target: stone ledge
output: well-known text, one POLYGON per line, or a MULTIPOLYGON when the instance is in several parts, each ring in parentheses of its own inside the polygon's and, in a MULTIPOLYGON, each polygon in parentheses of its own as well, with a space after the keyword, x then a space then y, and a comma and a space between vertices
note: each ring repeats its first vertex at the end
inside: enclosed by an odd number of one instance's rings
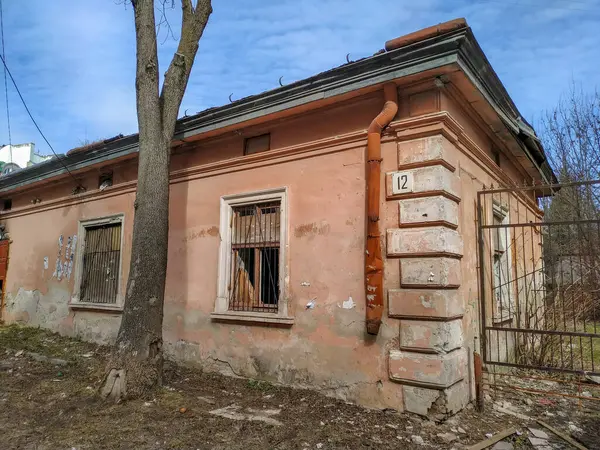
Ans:
POLYGON ((460 260, 446 257, 425 257, 423 258, 403 258, 400 262, 400 281, 401 287, 424 288, 458 288, 461 283, 461 271, 460 260))
POLYGON ((222 313, 212 312, 210 315, 211 319, 215 321, 241 322, 269 324, 277 324, 285 326, 292 326, 295 318, 291 317, 280 316, 276 314, 262 313, 238 311, 228 311, 222 313))
POLYGON ((391 350, 389 354, 389 377, 393 381, 420 387, 440 389, 448 388, 466 377, 468 363, 466 349, 462 348, 446 354, 430 354, 396 350, 391 350))
POLYGON ((433 161, 445 166, 451 171, 455 171, 457 164, 457 151, 453 144, 445 137, 441 134, 398 142, 398 153, 399 169, 405 169, 429 164, 433 161))
POLYGON ((454 257, 462 257, 463 253, 463 243, 462 238, 459 233, 455 230, 440 226, 430 227, 394 229, 387 229, 387 256, 406 257, 412 257, 442 255, 454 257))
POLYGON ((446 167, 439 165, 433 165, 431 166, 408 169, 405 171, 411 173, 413 178, 412 187, 412 192, 400 194, 393 194, 392 184, 393 185, 392 172, 386 173, 386 198, 389 200, 395 199, 416 198, 427 196, 433 196, 442 195, 459 203, 461 196, 461 191, 460 178, 446 167))
POLYGON ((416 289, 405 289, 401 288, 388 290, 388 308, 389 316, 397 318, 441 320, 449 320, 462 317, 464 313, 464 304, 457 290, 438 290, 416 289))
POLYGON ((426 226, 432 223, 438 223, 455 229, 458 225, 458 205, 455 201, 443 196, 440 195, 436 196, 399 200, 399 222, 401 226, 426 226))
POLYGON ((400 350, 429 352, 439 354, 448 353, 459 348, 463 345, 463 340, 462 319, 445 322, 423 320, 401 320, 400 325, 400 350))

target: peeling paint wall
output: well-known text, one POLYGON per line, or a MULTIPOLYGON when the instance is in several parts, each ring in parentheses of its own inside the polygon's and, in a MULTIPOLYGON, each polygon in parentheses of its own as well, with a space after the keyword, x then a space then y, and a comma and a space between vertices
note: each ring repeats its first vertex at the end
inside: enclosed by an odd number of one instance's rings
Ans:
MULTIPOLYGON (((171 183, 169 247, 164 318, 165 349, 170 358, 228 375, 256 378, 293 386, 304 387, 374 407, 406 408, 404 398, 426 400, 437 408, 452 412, 460 408, 466 384, 432 393, 404 387, 390 379, 388 356, 399 350, 401 338, 417 349, 433 339, 442 354, 466 341, 460 355, 468 358, 477 328, 477 293, 472 194, 491 177, 455 147, 450 157, 455 160, 463 194, 460 206, 440 200, 440 208, 427 209, 427 215, 439 209, 445 222, 455 221, 464 242, 464 260, 462 266, 447 258, 436 260, 436 272, 417 258, 407 258, 402 268, 398 257, 385 258, 384 289, 391 290, 427 269, 432 284, 441 276, 447 283, 462 273, 463 281, 458 291, 438 292, 447 305, 446 316, 466 309, 460 328, 454 322, 439 330, 418 324, 402 335, 402 321, 384 314, 379 336, 368 336, 365 331, 364 254, 365 216, 365 129, 384 103, 381 92, 339 105, 244 131, 248 135, 271 132, 271 153, 243 157, 243 136, 234 134, 199 143, 195 149, 176 150, 171 158, 173 171, 191 170, 171 183), (217 294, 220 206, 221 196, 283 187, 288 189, 288 290, 286 299, 294 324, 288 328, 262 324, 228 323, 211 320, 217 294)), ((135 188, 127 183, 135 179, 135 161, 123 161, 113 166, 113 186, 100 193, 91 193, 87 201, 73 201, 69 181, 15 196, 6 224, 12 240, 4 318, 9 322, 23 322, 100 343, 114 342, 121 318, 118 313, 76 309, 69 306, 75 287, 76 255, 82 245, 77 236, 79 221, 124 214, 123 253, 120 289, 124 292, 129 268, 135 188), (42 202, 31 208, 30 195, 42 197, 42 202)), ((398 170, 398 135, 384 135, 382 146, 383 172, 398 170)), ((399 202, 382 200, 382 230, 399 226, 399 202)), ((420 308, 423 316, 440 304, 438 297, 403 296, 397 300, 420 308)), ((410 103, 421 114, 429 114, 441 108, 438 96, 427 94, 410 103)), ((429 183, 439 182, 439 174, 428 167, 421 174, 429 183)), ((86 185, 97 186, 97 173, 82 174, 86 185)), ((453 234, 446 235, 449 251, 459 251, 453 234)), ((400 119, 418 119, 402 104, 400 119)), ((407 204, 407 218, 421 206, 407 204)), ((426 238, 421 245, 434 246, 439 240, 426 238)), ((456 112, 466 124, 470 119, 456 112)))
MULTIPOLYGON (((374 406, 402 409, 399 387, 388 382, 385 357, 388 344, 398 333, 384 323, 377 338, 365 336, 363 277, 365 206, 364 156, 365 136, 339 139, 347 133, 362 132, 381 108, 383 97, 378 94, 279 123, 271 128, 256 131, 270 131, 272 148, 283 152, 250 167, 205 172, 171 184, 170 233, 164 323, 165 348, 170 358, 229 375, 250 377, 319 390, 324 393, 374 406), (216 297, 219 242, 220 196, 286 186, 288 190, 289 289, 286 301, 296 322, 289 328, 212 321, 210 317, 216 297), (311 144, 310 152, 291 154, 289 148, 311 144), (330 144, 313 145, 312 140, 333 138, 330 144), (306 304, 312 301, 315 307, 307 309, 306 304)), ((132 163, 125 162, 112 169, 114 185, 89 201, 44 209, 45 202, 70 196, 71 185, 59 185, 13 198, 13 217, 6 221, 13 240, 8 278, 8 301, 4 315, 8 322, 21 321, 100 343, 110 343, 115 339, 120 319, 119 314, 70 308, 69 303, 74 291, 75 256, 82 243, 77 241, 78 221, 123 213, 125 217, 121 287, 124 291, 129 266, 134 194, 133 188, 119 193, 119 186, 136 176, 132 163), (26 195, 38 195, 43 201, 28 214, 17 214, 19 206, 30 205, 26 195), (42 222, 52 226, 39 227, 42 222)), ((173 170, 187 169, 243 156, 243 137, 233 135, 207 144, 200 143, 197 150, 173 154, 173 170)), ((90 186, 97 181, 93 176, 82 175, 90 186)))

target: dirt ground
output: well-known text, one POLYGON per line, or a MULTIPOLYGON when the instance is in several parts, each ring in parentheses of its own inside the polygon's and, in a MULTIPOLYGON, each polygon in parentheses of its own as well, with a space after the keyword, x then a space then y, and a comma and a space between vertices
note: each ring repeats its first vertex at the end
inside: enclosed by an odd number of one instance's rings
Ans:
MULTIPOLYGON (((225 377, 167 363, 165 373, 165 386, 152 398, 115 405, 99 402, 96 392, 108 349, 32 328, 0 326, 0 448, 5 449, 242 449, 246 450, 259 449, 463 449, 507 428, 516 427, 519 433, 504 439, 516 448, 535 448, 529 443, 527 426, 539 417, 569 434, 568 421, 579 430, 578 439, 590 449, 600 449, 600 415, 592 410, 574 406, 567 400, 550 404, 533 396, 525 405, 523 393, 503 405, 517 411, 517 403, 527 409, 522 418, 493 409, 493 399, 481 415, 471 407, 444 423, 437 424, 415 416, 390 410, 369 410, 310 391, 286 388, 252 380, 225 377)), ((554 436, 549 448, 572 448, 554 436)))

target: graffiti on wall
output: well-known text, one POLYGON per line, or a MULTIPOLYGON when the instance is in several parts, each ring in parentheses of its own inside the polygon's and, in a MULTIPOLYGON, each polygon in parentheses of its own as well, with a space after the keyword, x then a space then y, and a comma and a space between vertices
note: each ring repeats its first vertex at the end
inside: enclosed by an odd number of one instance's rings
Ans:
POLYGON ((65 279, 70 280, 72 273, 77 243, 77 235, 67 237, 66 242, 63 235, 60 235, 58 239, 58 248, 55 269, 53 275, 58 281, 65 279), (64 250, 64 256, 63 253, 63 248, 64 250))

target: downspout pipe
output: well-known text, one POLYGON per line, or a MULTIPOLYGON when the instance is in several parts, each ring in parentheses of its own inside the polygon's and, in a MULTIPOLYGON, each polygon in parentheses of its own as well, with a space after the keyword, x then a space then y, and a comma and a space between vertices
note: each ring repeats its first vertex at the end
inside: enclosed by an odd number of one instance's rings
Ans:
POLYGON ((373 120, 368 128, 367 145, 366 187, 367 205, 367 221, 365 271, 366 319, 367 334, 377 335, 380 328, 384 305, 383 298, 383 264, 380 227, 379 221, 380 215, 381 167, 381 132, 394 118, 398 110, 397 86, 393 83, 389 83, 384 86, 384 94, 385 102, 381 111, 373 120))

